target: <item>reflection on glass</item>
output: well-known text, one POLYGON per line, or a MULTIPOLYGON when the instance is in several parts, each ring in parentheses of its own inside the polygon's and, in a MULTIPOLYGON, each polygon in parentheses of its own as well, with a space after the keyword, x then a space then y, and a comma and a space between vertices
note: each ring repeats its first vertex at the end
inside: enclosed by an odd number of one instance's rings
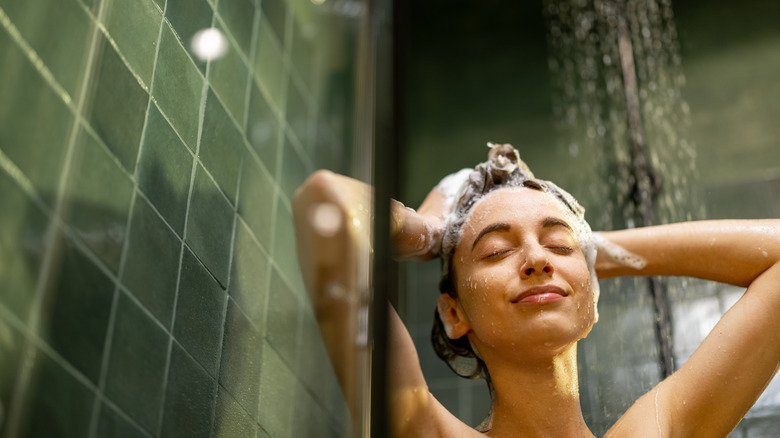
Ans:
POLYGON ((216 28, 209 28, 198 31, 193 37, 191 47, 194 54, 202 61, 208 61, 220 58, 226 54, 228 47, 227 41, 224 35, 216 28))

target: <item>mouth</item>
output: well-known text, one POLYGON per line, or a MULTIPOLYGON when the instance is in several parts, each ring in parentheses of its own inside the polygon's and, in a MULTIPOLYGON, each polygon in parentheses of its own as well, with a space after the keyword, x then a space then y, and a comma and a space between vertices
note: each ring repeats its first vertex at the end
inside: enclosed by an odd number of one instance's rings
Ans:
POLYGON ((524 291, 511 300, 512 303, 531 304, 542 304, 557 301, 568 296, 569 294, 561 288, 553 285, 544 285, 530 288, 524 291))

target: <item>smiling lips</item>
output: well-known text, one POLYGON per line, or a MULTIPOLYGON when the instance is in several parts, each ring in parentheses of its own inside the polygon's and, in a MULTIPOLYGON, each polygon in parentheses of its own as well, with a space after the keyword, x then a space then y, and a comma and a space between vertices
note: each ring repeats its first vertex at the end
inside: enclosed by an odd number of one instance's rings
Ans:
POLYGON ((543 286, 533 287, 524 291, 511 301, 512 303, 531 304, 542 304, 557 301, 567 296, 569 294, 559 287, 551 285, 543 286))

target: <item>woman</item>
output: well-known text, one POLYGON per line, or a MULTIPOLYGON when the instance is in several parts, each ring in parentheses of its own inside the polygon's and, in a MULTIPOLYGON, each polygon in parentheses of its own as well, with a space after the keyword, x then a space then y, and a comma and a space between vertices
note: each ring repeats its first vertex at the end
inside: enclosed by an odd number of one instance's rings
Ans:
MULTIPOLYGON (((696 351, 680 369, 637 400, 605 435, 612 437, 727 436, 753 404, 777 370, 780 359, 780 344, 772 334, 780 333, 780 221, 703 221, 593 234, 584 219, 584 211, 571 196, 548 181, 536 180, 510 145, 493 145, 487 162, 444 179, 416 212, 394 202, 392 231, 398 259, 441 257, 444 263, 433 344, 438 353, 459 375, 486 377, 493 397, 492 415, 476 431, 454 417, 428 392, 414 346, 403 324, 392 309, 390 317, 390 421, 395 437, 466 437, 471 436, 510 437, 540 436, 593 437, 581 414, 577 376, 576 346, 597 321, 598 279, 630 275, 683 275, 748 287, 742 298, 727 312, 696 351)), ((366 243, 367 236, 353 226, 356 206, 366 205, 370 192, 358 182, 322 171, 309 179, 295 196, 294 207, 301 265, 306 279, 327 347, 348 400, 354 409, 345 342, 343 318, 336 317, 351 289, 342 267, 320 263, 336 248, 341 255, 366 243), (339 214, 340 234, 316 234, 308 213, 313 205, 329 205, 339 214), (337 296, 327 292, 337 283, 348 293, 337 296)))

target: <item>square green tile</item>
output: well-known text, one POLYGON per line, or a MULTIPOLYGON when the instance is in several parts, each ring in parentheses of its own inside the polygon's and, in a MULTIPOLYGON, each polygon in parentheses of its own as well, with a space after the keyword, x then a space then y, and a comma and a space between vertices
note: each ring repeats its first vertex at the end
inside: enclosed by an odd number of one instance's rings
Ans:
POLYGON ((340 427, 350 423, 345 401, 322 338, 318 324, 314 316, 309 312, 301 312, 300 335, 300 352, 297 365, 290 368, 296 375, 301 384, 325 410, 336 425, 340 427))
POLYGON ((212 430, 213 413, 217 394, 217 386, 214 379, 174 342, 171 353, 161 434, 165 437, 209 437, 212 430))
POLYGON ((201 365, 212 376, 216 376, 222 338, 222 329, 224 310, 226 303, 226 294, 211 275, 189 250, 185 248, 182 263, 178 292, 176 318, 174 326, 174 336, 181 344, 201 365))
POLYGON ((110 357, 106 374, 105 395, 148 432, 154 434, 157 429, 163 401, 165 369, 168 351, 169 337, 148 315, 124 294, 120 293, 116 311, 110 357))
POLYGON ((130 421, 125 418, 111 407, 104 403, 100 409, 97 432, 97 437, 128 438, 146 438, 149 436, 130 421))
POLYGON ((293 416, 298 382, 294 374, 269 344, 265 343, 263 347, 263 353, 262 370, 260 380, 260 396, 258 423, 272 436, 276 438, 290 437, 292 433, 291 425, 293 421, 293 416))
POLYGON ((300 148, 295 146, 291 137, 286 137, 283 150, 282 167, 278 171, 276 177, 287 200, 291 200, 295 191, 314 170, 312 166, 305 161, 301 154, 300 148))
POLYGON ((181 242, 144 198, 137 194, 131 221, 126 259, 121 281, 125 286, 165 327, 170 327, 175 295, 181 247, 181 242))
POLYGON ((287 284, 274 269, 272 271, 269 292, 269 307, 266 322, 265 335, 269 342, 290 367, 296 366, 299 348, 298 344, 299 312, 299 300, 287 284))
POLYGON ((280 146, 279 141, 281 132, 280 123, 256 83, 252 83, 247 120, 246 135, 251 146, 272 176, 276 174, 278 150, 280 146))
POLYGON ((51 286, 44 299, 51 310, 43 322, 44 329, 41 337, 57 352, 96 385, 99 379, 105 341, 114 293, 114 282, 98 267, 70 242, 66 241, 63 246, 59 261, 52 269, 51 286))
POLYGON ((191 150, 195 151, 198 133, 200 107, 203 89, 203 76, 167 24, 163 26, 154 78, 152 94, 157 101, 162 112, 166 114, 173 126, 191 150))
POLYGON ((291 81, 288 87, 288 91, 286 109, 286 119, 290 127, 306 150, 311 150, 309 130, 309 124, 312 112, 312 107, 304 91, 299 88, 295 81, 291 81))
POLYGON ((232 300, 229 300, 225 322, 219 382, 238 402, 242 407, 254 417, 257 410, 261 367, 262 339, 257 329, 232 300))
POLYGON ((157 106, 153 104, 150 108, 147 120, 137 177, 139 186, 165 219, 179 235, 183 234, 184 222, 186 215, 190 183, 192 172, 193 158, 186 146, 158 110, 157 106))
POLYGON ((243 158, 245 147, 243 136, 235 123, 228 114, 224 107, 216 97, 212 90, 209 90, 205 111, 200 151, 201 162, 213 176, 219 186, 225 193, 232 204, 236 202, 236 190, 240 166, 243 158))
POLYGON ((283 107, 285 90, 284 63, 282 48, 277 37, 273 32, 270 25, 266 19, 262 16, 258 29, 257 42, 255 46, 254 73, 258 81, 260 82, 274 104, 279 108, 283 107))
POLYGON ((251 1, 243 0, 221 0, 218 5, 219 14, 230 33, 237 42, 240 48, 247 57, 249 56, 254 23, 255 21, 255 6, 251 1))
POLYGON ((306 418, 308 421, 295 421, 293 425, 292 436, 297 437, 330 437, 334 438, 350 436, 348 432, 338 427, 323 406, 316 400, 311 395, 304 386, 299 384, 297 387, 293 418, 306 418))
MULTIPOLYGON (((317 88, 315 82, 318 72, 316 68, 319 64, 316 38, 323 38, 322 33, 323 29, 318 29, 315 23, 302 23, 297 19, 293 21, 293 37, 291 45, 290 54, 291 61, 295 69, 303 81, 306 89, 313 90, 317 88), (303 31, 306 26, 307 31, 303 31)), ((296 18, 301 17, 298 14, 296 18)))
POLYGON ((268 284, 268 257, 252 236, 251 232, 242 220, 236 223, 236 231, 229 294, 244 311, 253 323, 260 328, 264 327, 265 308, 266 304, 268 284))
MULTIPOLYGON (((232 115, 238 126, 243 127, 247 94, 247 83, 249 76, 249 71, 247 66, 239 54, 236 47, 229 42, 227 51, 223 56, 210 60, 209 81, 215 92, 219 96, 228 112, 232 115)), ((224 29, 219 24, 216 28, 225 33, 224 29)), ((249 3, 243 0, 238 0, 244 3, 249 3)))
POLYGON ((147 86, 151 85, 151 81, 159 34, 162 17, 162 12, 159 6, 152 0, 123 0, 109 3, 104 20, 108 33, 116 43, 120 53, 124 56, 131 68, 147 86))
POLYGON ((74 149, 70 173, 70 179, 65 197, 65 205, 62 218, 71 226, 82 241, 114 272, 118 272, 122 248, 126 232, 129 208, 133 193, 133 184, 128 175, 105 150, 91 134, 82 128, 78 135, 74 149))
MULTIPOLYGON (((8 407, 12 406, 14 389, 22 360, 25 343, 22 334, 16 330, 12 324, 0 316, 0 327, 4 333, 4 340, 2 345, 0 345, 0 355, 3 359, 3 365, 0 369, 0 402, 4 407, 8 407)), ((0 433, 4 433, 3 426, 0 424, 0 433)))
POLYGON ((31 303, 35 292, 38 275, 43 257, 48 219, 24 193, 5 171, 0 170, 0 196, 3 206, 0 210, 0 302, 14 314, 21 321, 27 320, 31 303))
POLYGON ((291 282, 292 288, 299 297, 303 297, 303 290, 299 290, 297 286, 297 280, 300 275, 300 271, 297 257, 296 240, 292 214, 286 205, 279 201, 276 211, 276 215, 272 256, 280 270, 284 275, 287 280, 291 282))
POLYGON ((85 105, 90 108, 88 119, 90 124, 98 135, 122 164, 128 172, 134 173, 149 97, 114 49, 100 33, 96 59, 97 66, 94 76, 93 87, 85 105))
POLYGON ((56 194, 68 139, 73 123, 73 117, 70 110, 60 98, 48 85, 3 28, 0 28, 0 52, 4 61, 0 64, 0 76, 5 84, 13 85, 0 87, 0 127, 0 148, 32 183, 39 194, 47 203, 52 204, 56 194), (46 129, 41 129, 40 120, 46 120, 46 129))
MULTIPOLYGON (((53 2, 45 0, 5 0, 1 3, 3 9, 24 39, 32 48, 55 77, 58 83, 75 99, 81 82, 90 41, 89 37, 94 25, 77 0, 68 0, 53 2)), ((3 75, 4 83, 10 83, 7 76, 3 75)))
POLYGON ((30 391, 30 398, 28 408, 29 415, 22 419, 19 436, 40 437, 80 437, 87 436, 93 408, 94 393, 58 364, 41 351, 37 351, 30 391))
POLYGON ((196 173, 189 213, 185 239, 192 250, 224 288, 227 286, 234 218, 234 210, 202 167, 198 166, 196 173))
POLYGON ((288 2, 284 0, 262 0, 261 3, 262 14, 265 18, 278 39, 283 43, 285 39, 286 31, 285 32, 286 26, 288 6, 288 2))
POLYGON ((214 431, 211 436, 217 438, 251 438, 256 436, 258 427, 253 419, 235 399, 223 388, 219 385, 216 403, 214 431))
MULTIPOLYGON (((194 35, 199 31, 212 27, 212 21, 214 13, 211 5, 205 0, 167 0, 166 16, 185 47, 189 47, 192 42, 194 35)), ((195 56, 194 61, 203 74, 206 72, 206 62, 201 61, 195 56)))
POLYGON ((264 247, 270 249, 272 232, 273 206, 275 190, 271 177, 266 172, 254 159, 248 159, 242 171, 240 199, 238 206, 238 212, 264 247))

